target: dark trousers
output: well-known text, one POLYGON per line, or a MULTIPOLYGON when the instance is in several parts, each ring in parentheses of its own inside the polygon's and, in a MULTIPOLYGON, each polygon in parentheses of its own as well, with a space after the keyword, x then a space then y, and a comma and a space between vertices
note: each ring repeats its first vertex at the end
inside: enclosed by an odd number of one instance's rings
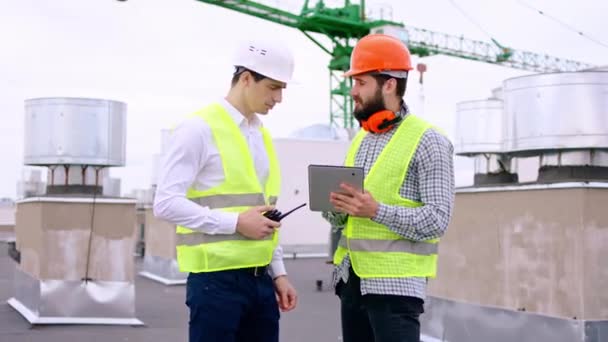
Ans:
POLYGON ((420 329, 419 316, 424 312, 422 299, 414 297, 367 294, 362 297, 360 289, 360 280, 351 270, 347 284, 340 281, 336 288, 336 293, 340 298, 343 342, 420 342, 420 329))
POLYGON ((204 273, 192 273, 187 277, 186 304, 190 310, 189 321, 189 342, 277 342, 279 338, 279 321, 280 315, 271 277, 267 274, 258 276, 238 270, 204 273))

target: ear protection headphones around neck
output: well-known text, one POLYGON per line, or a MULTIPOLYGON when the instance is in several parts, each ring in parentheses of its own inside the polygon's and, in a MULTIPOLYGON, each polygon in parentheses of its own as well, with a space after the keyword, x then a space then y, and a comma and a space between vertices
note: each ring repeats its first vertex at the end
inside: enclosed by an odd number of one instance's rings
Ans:
POLYGON ((383 110, 373 114, 367 119, 361 121, 361 125, 364 130, 373 133, 383 133, 388 131, 396 124, 402 120, 402 117, 389 110, 383 110))

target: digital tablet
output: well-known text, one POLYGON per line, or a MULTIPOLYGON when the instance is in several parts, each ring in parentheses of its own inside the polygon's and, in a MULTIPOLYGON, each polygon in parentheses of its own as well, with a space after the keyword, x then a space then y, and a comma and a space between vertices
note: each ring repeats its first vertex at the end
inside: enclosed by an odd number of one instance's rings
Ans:
POLYGON ((364 176, 364 172, 363 168, 357 167, 352 167, 325 165, 308 165, 308 172, 309 194, 309 207, 311 211, 335 211, 334 206, 329 202, 331 192, 340 192, 344 191, 340 187, 340 183, 347 183, 359 189, 363 190, 364 176))

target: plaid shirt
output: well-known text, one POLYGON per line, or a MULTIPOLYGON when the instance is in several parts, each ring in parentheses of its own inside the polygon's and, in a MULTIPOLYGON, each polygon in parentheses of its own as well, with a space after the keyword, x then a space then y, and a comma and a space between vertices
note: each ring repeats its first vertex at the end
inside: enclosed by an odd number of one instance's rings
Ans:
MULTIPOLYGON (((387 227, 407 239, 418 241, 441 237, 446 231, 453 210, 454 192, 453 147, 448 139, 433 129, 429 129, 424 134, 410 164, 407 176, 400 190, 400 196, 424 203, 421 207, 411 208, 391 206, 380 203, 377 215, 372 220, 387 227)), ((425 299, 427 278, 375 278, 361 279, 361 293, 410 296, 425 299)), ((363 167, 366 175, 383 149, 397 130, 393 129, 382 134, 366 134, 355 157, 355 166, 363 167)), ((348 254, 341 264, 336 266, 333 273, 333 287, 342 279, 346 283, 349 275, 350 261, 348 254)), ((348 215, 334 212, 324 212, 323 217, 336 229, 343 229, 348 215)), ((409 111, 404 102, 400 115, 408 115, 409 111)))

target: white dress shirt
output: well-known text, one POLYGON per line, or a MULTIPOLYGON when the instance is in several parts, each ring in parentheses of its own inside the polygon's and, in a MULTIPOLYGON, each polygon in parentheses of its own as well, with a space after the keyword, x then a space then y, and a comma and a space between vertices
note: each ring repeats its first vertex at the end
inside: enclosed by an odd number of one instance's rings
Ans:
MULTIPOLYGON (((215 144, 211 130, 207 123, 196 116, 185 120, 174 129, 167 142, 167 146, 161 158, 153 209, 154 215, 169 222, 209 234, 233 234, 236 229, 238 214, 209 209, 193 202, 186 198, 187 188, 193 187, 198 190, 206 190, 223 182, 224 176, 220 154, 215 144)), ((254 161, 256 173, 260 184, 265 184, 269 171, 269 162, 260 128, 262 124, 257 115, 249 121, 233 106, 223 98, 218 102, 226 109, 232 119, 236 122, 247 142, 254 161)), ((274 251, 269 271, 273 278, 286 273, 283 261, 283 251, 280 245, 274 251)))

